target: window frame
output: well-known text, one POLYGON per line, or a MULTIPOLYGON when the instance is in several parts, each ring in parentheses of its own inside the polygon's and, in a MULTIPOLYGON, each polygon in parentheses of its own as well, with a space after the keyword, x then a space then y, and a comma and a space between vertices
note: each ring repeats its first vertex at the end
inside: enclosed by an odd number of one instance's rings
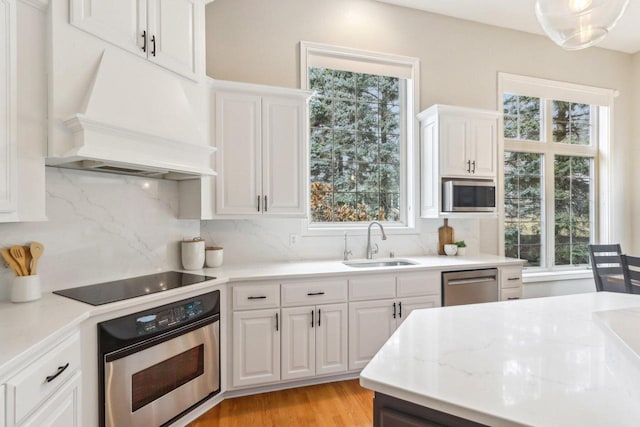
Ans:
MULTIPOLYGON (((554 160, 556 156, 572 156, 593 158, 592 176, 593 184, 591 188, 593 199, 590 209, 593 220, 592 238, 594 242, 609 242, 613 233, 613 225, 609 220, 612 216, 613 181, 611 173, 612 167, 607 161, 612 150, 613 136, 612 126, 614 98, 619 94, 615 90, 599 88, 499 72, 498 77, 498 110, 504 112, 504 94, 508 93, 541 98, 541 141, 508 139, 504 137, 504 121, 502 117, 499 122, 499 152, 512 151, 537 153, 543 156, 542 172, 544 203, 542 211, 542 241, 544 246, 540 267, 525 267, 529 273, 563 273, 590 269, 590 265, 555 265, 555 241, 551 240, 555 233, 555 199, 554 160), (552 100, 559 100, 591 105, 592 121, 591 133, 592 141, 597 137, 597 144, 588 146, 553 142, 552 119, 552 100)), ((500 256, 505 254, 505 244, 504 185, 501 185, 498 192, 499 213, 498 236, 500 256)), ((499 163, 499 181, 504 183, 504 155, 499 163)))
MULTIPOLYGON (((415 151, 418 146, 418 128, 416 115, 419 108, 419 59, 415 58, 316 43, 301 41, 300 46, 300 87, 305 90, 309 90, 309 67, 322 66, 326 68, 333 63, 352 72, 394 76, 403 78, 400 83, 405 90, 401 90, 400 101, 402 106, 400 119, 404 126, 400 136, 400 183, 401 221, 386 221, 382 223, 391 234, 412 234, 416 233, 417 208, 419 204, 417 186, 419 182, 418 174, 419 170, 418 163, 419 157, 415 151)), ((303 235, 339 235, 347 231, 354 231, 358 234, 366 232, 369 222, 312 222, 309 203, 310 189, 310 154, 307 149, 306 156, 307 165, 306 182, 306 192, 307 218, 303 227, 303 235)), ((307 127, 307 136, 311 134, 307 127)))

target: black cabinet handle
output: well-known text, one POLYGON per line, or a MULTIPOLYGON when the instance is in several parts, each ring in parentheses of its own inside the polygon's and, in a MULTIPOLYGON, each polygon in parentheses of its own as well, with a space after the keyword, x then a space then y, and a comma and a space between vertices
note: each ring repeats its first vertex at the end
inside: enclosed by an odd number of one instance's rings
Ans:
POLYGON ((506 299, 511 300, 517 300, 521 298, 517 297, 509 297, 506 299))
POLYGON ((467 162, 467 172, 470 173, 471 173, 471 162, 469 159, 467 162))
POLYGON ((520 277, 511 277, 507 279, 509 281, 520 280, 520 277))
POLYGON ((156 39, 154 34, 151 39, 152 47, 152 51, 151 53, 155 58, 156 54, 156 39))
POLYGON ((250 296, 246 299, 251 300, 265 299, 268 297, 264 296, 250 296))
POLYGON ((51 382, 61 374, 69 367, 69 363, 67 363, 67 364, 63 366, 59 366, 57 371, 55 374, 46 377, 46 381, 47 383, 51 382))
POLYGON ((474 173, 475 175, 476 169, 476 163, 475 159, 472 163, 473 168, 472 173, 474 173))
POLYGON ((314 325, 314 316, 315 310, 312 310, 311 315, 311 326, 313 329, 314 325))
POLYGON ((321 325, 321 309, 318 309, 318 327, 322 326, 321 325))
POLYGON ((267 212, 268 208, 268 200, 266 194, 264 197, 264 211, 267 212))
POLYGON ((146 30, 143 30, 142 35, 143 42, 142 51, 145 52, 146 52, 147 38, 146 30))
POLYGON ((400 302, 398 303, 399 309, 399 317, 402 318, 402 303, 400 302))
POLYGON ((395 320, 396 316, 396 304, 394 301, 393 306, 393 317, 395 320))
POLYGON ((312 293, 307 293, 308 296, 314 296, 323 295, 326 293, 322 292, 310 292, 312 293))
POLYGON ((260 212, 261 197, 258 194, 257 199, 257 211, 260 212))
POLYGON ((279 331, 279 320, 278 313, 275 314, 276 326, 276 331, 279 331))

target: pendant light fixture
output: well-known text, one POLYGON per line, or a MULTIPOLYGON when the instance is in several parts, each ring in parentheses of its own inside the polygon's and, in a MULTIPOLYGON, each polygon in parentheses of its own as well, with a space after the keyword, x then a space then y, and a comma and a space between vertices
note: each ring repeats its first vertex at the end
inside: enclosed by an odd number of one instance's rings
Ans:
POLYGON ((624 12, 630 0, 537 0, 535 8, 537 18, 545 33, 557 44, 567 50, 578 50, 592 46, 601 41, 616 24, 624 12))

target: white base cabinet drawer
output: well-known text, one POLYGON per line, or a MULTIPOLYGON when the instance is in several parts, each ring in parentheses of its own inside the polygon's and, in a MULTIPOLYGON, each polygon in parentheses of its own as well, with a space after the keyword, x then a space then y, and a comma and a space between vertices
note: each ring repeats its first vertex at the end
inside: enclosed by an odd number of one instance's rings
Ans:
POLYGON ((62 386, 74 373, 80 369, 80 348, 79 335, 75 334, 48 352, 41 358, 30 365, 8 381, 6 385, 7 400, 8 416, 9 425, 19 424, 46 399, 62 386))
POLYGON ((20 427, 80 427, 81 409, 80 397, 81 395, 81 373, 76 371, 76 374, 59 390, 49 399, 45 403, 39 410, 24 423, 20 427))
POLYGON ((247 285, 235 285, 233 288, 233 310, 256 309, 276 308, 280 306, 280 284, 268 284, 247 285))
POLYGON ((520 288, 511 288, 501 289, 501 301, 515 300, 523 298, 522 297, 522 287, 518 287, 520 288))
POLYGON ((428 272, 410 273, 401 274, 397 276, 397 298, 409 297, 429 295, 439 295, 441 291, 441 271, 426 271, 428 272))
POLYGON ((338 279, 324 280, 302 281, 299 282, 282 284, 282 307, 292 306, 309 305, 346 302, 347 294, 347 281, 338 279))
POLYGON ((396 294, 396 277, 392 275, 371 275, 350 279, 349 280, 349 300, 352 301, 375 300, 391 298, 395 298, 396 294))
POLYGON ((514 267, 507 267, 501 268, 500 280, 501 288, 516 288, 522 286, 522 266, 516 266, 514 267))

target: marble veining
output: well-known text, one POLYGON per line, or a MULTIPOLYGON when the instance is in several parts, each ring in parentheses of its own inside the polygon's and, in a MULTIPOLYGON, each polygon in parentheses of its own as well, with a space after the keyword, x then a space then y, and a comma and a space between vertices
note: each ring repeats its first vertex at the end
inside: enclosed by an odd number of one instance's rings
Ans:
MULTIPOLYGON (((0 247, 7 247, 14 244, 25 244, 34 240, 45 244, 45 252, 39 263, 39 272, 44 292, 54 290, 162 271, 181 268, 179 242, 184 238, 191 238, 200 235, 200 222, 195 220, 178 220, 178 188, 176 182, 170 181, 46 167, 46 201, 48 221, 44 222, 0 224, 0 247)), ((8 269, 0 268, 0 300, 8 298, 9 288, 13 275, 8 269)))
POLYGON ((591 426, 640 426, 640 365, 621 350, 619 343, 594 320, 596 311, 632 309, 635 315, 640 315, 640 295, 594 293, 414 311, 388 341, 361 374, 361 385, 374 390, 490 425, 591 426))

